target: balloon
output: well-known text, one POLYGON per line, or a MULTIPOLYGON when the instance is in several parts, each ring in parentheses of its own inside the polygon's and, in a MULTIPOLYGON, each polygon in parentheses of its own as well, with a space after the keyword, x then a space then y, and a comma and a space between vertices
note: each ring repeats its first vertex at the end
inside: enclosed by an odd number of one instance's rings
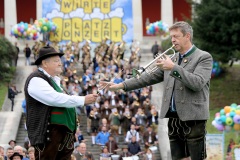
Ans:
POLYGON ((233 118, 234 123, 239 124, 240 124, 240 115, 235 115, 233 118))
POLYGON ((225 121, 226 125, 231 126, 233 123, 233 119, 231 117, 227 117, 226 119, 226 123, 225 121))
POLYGON ((220 112, 221 115, 225 115, 225 113, 224 109, 221 109, 220 112))
POLYGON ((47 32, 47 26, 43 26, 43 29, 41 29, 45 32, 47 32))
POLYGON ((146 30, 147 34, 160 35, 158 34, 163 35, 167 32, 168 32, 168 25, 165 23, 161 21, 156 21, 158 22, 150 23, 147 27, 146 25, 146 30))
POLYGON ((221 115, 220 120, 221 118, 221 122, 225 123, 226 121, 226 116, 225 115, 221 115))
POLYGON ((215 120, 213 120, 212 123, 213 126, 217 126, 215 125, 217 124, 215 120))
POLYGON ((240 110, 237 109, 235 112, 237 115, 240 115, 240 110))
POLYGON ((237 107, 237 104, 235 103, 233 103, 229 106, 233 107, 237 107))
POLYGON ((231 107, 229 106, 225 106, 224 109, 225 113, 229 113, 231 111, 231 107))
POLYGON ((237 114, 236 113, 231 111, 229 115, 231 116, 229 117, 233 117, 237 114))
POLYGON ((224 126, 220 124, 216 124, 215 126, 219 131, 223 131, 224 130, 224 126))
POLYGON ((215 120, 216 123, 218 124, 222 124, 222 121, 220 117, 216 117, 215 120))
POLYGON ((220 117, 220 112, 217 112, 215 115, 215 117, 220 117))
POLYGON ((237 107, 231 107, 231 111, 229 112, 234 112, 235 114, 236 108, 237 107))
POLYGON ((233 128, 235 129, 233 130, 239 131, 240 129, 240 124, 234 124, 233 128))

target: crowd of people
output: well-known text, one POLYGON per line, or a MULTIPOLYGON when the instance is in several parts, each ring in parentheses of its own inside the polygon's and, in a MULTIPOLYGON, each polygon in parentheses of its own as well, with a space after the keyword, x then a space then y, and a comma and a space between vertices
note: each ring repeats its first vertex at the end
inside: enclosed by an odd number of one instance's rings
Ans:
MULTIPOLYGON (((158 114, 155 106, 151 102, 151 95, 152 87, 145 87, 141 89, 130 92, 124 92, 123 90, 115 92, 104 90, 98 90, 98 81, 111 81, 115 83, 119 83, 130 77, 132 68, 138 68, 140 61, 139 44, 137 41, 133 41, 129 48, 131 54, 129 58, 123 57, 127 49, 126 43, 122 42, 118 44, 104 40, 99 45, 92 49, 90 41, 86 41, 82 47, 77 43, 70 42, 65 45, 60 45, 56 42, 52 42, 48 44, 44 42, 36 42, 30 50, 28 44, 23 50, 26 57, 26 65, 31 65, 30 58, 31 53, 33 53, 35 61, 38 57, 37 53, 40 48, 46 45, 50 45, 57 51, 64 54, 61 58, 63 70, 61 77, 61 84, 70 95, 75 95, 84 96, 93 93, 98 93, 99 96, 94 104, 87 105, 83 107, 81 106, 77 107, 77 115, 78 125, 75 136, 76 140, 74 153, 72 156, 78 159, 79 155, 83 155, 89 159, 94 159, 91 153, 86 152, 86 147, 85 140, 80 130, 81 122, 81 114, 87 114, 87 133, 91 136, 92 146, 97 145, 101 146, 103 152, 98 156, 103 157, 110 157, 113 155, 119 155, 120 157, 125 157, 142 154, 146 156, 153 152, 148 148, 157 144, 157 136, 158 114), (123 135, 124 137, 123 147, 116 145, 120 142, 119 135, 123 135), (140 144, 144 144, 144 148, 140 148, 140 144), (78 70, 80 66, 82 70, 78 70)), ((23 152, 19 153, 24 157, 28 157, 30 160, 29 148, 31 152, 32 150, 31 144, 25 144, 22 148, 23 152)), ((9 159, 11 154, 15 153, 14 146, 8 148, 5 155, 6 159, 9 159), (11 148, 13 152, 7 153, 11 148)), ((24 109, 26 113, 26 102, 24 99, 24 109)))

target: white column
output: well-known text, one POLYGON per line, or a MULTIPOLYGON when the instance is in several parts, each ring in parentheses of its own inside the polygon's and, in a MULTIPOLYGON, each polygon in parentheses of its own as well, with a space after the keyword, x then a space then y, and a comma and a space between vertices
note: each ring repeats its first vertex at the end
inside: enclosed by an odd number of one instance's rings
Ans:
POLYGON ((173 1, 171 0, 161 0, 161 20, 166 23, 170 26, 173 24, 173 1))
POLYGON ((143 37, 143 31, 142 22, 143 24, 142 19, 142 5, 141 0, 132 0, 132 5, 133 21, 133 25, 134 39, 136 39, 138 41, 142 41, 143 37))
MULTIPOLYGON (((42 0, 36 0, 36 20, 40 20, 38 19, 43 18, 42 13, 42 0)), ((43 40, 43 34, 40 34, 39 38, 37 39, 39 40, 43 40)))
MULTIPOLYGON (((164 160, 171 160, 171 159, 170 152, 171 154, 170 148, 170 144, 168 136, 168 129, 167 122, 168 124, 168 119, 159 119, 158 131, 158 135, 159 145, 161 157, 164 160)), ((173 4, 172 0, 161 0, 161 20, 166 23, 170 26, 173 24, 173 4)), ((162 88, 163 90, 163 87, 162 88)))
POLYGON ((10 32, 13 25, 17 24, 17 20, 16 7, 16 0, 4 0, 4 12, 5 28, 5 37, 10 41, 14 40, 12 39, 14 38, 10 36, 10 32))
POLYGON ((42 18, 42 0, 36 0, 36 16, 37 14, 36 19, 38 19, 42 18))

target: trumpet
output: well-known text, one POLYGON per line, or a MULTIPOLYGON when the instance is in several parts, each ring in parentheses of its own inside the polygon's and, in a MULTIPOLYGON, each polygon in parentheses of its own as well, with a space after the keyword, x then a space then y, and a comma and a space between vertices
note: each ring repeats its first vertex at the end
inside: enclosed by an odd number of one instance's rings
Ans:
POLYGON ((173 58, 175 55, 176 54, 174 49, 172 49, 176 46, 175 45, 171 45, 173 46, 171 47, 164 52, 160 54, 156 54, 158 55, 149 63, 145 66, 140 68, 141 69, 133 69, 132 72, 133 77, 139 79, 142 73, 146 71, 147 74, 150 74, 156 71, 159 68, 156 66, 152 67, 154 68, 149 67, 154 63, 160 58, 164 58, 164 54, 165 56, 167 52, 171 50, 173 51, 173 54, 169 56, 171 57, 169 58, 173 58))

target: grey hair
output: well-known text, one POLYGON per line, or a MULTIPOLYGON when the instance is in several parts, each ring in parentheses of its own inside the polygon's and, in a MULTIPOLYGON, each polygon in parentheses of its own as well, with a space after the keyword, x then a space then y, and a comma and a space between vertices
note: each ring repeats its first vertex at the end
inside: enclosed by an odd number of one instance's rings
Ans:
POLYGON ((183 34, 185 36, 188 32, 190 35, 190 40, 192 43, 193 35, 193 30, 191 26, 186 22, 182 21, 180 21, 175 23, 169 28, 169 32, 170 31, 174 29, 178 29, 179 28, 183 34))

